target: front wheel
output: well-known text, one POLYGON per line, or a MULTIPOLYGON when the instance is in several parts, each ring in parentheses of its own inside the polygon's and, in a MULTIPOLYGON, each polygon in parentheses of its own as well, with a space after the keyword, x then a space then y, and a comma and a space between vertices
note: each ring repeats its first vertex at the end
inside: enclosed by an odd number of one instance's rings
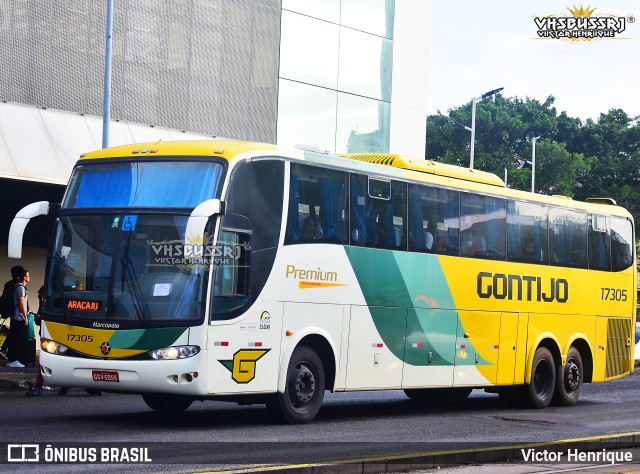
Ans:
POLYGON ((556 382, 556 376, 555 363, 551 353, 546 347, 540 347, 535 351, 533 362, 530 382, 527 386, 527 392, 530 404, 534 408, 546 408, 550 403, 554 393, 556 382))
POLYGON ((275 411, 284 421, 294 424, 308 423, 314 419, 321 407, 325 390, 325 379, 324 370, 321 360, 314 350, 308 347, 303 346, 295 349, 289 363, 284 393, 277 393, 272 403, 268 404, 269 408, 275 411))
POLYGON ((556 379, 556 385, 554 397, 554 402, 560 405, 571 406, 576 404, 580 396, 583 384, 583 380, 584 376, 582 360, 579 352, 575 347, 571 347, 568 352, 565 366, 558 369, 556 379))
POLYGON ((154 394, 145 394, 141 396, 148 407, 160 413, 167 414, 177 414, 183 412, 192 404, 193 400, 192 398, 178 395, 154 394))

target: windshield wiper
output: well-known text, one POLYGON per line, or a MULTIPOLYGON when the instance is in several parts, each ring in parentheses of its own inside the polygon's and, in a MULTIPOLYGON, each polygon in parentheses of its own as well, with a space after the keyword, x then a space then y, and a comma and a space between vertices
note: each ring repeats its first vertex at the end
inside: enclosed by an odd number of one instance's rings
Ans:
POLYGON ((61 298, 62 308, 65 319, 69 324, 70 318, 68 311, 67 306, 64 295, 64 282, 62 265, 64 262, 63 258, 56 254, 53 257, 55 268, 56 280, 56 290, 60 292, 61 298))
POLYGON ((122 267, 122 276, 123 278, 121 291, 124 291, 124 282, 127 281, 127 288, 131 297, 136 315, 141 321, 146 322, 148 319, 148 313, 145 299, 137 279, 137 275, 135 273, 131 259, 126 255, 120 258, 120 260, 122 267))

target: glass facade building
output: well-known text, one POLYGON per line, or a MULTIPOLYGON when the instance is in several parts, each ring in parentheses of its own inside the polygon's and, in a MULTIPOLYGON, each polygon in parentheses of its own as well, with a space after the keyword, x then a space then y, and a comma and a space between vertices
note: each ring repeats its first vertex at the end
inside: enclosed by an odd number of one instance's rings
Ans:
MULTIPOLYGON (((428 0, 171 0, 129 0, 114 2, 111 116, 113 120, 186 131, 199 134, 269 142, 289 146, 304 143, 334 152, 381 151, 423 157, 425 134, 428 0)), ((106 0, 49 0, 45 2, 13 0, 0 3, 0 100, 31 107, 59 110, 89 116, 102 116, 102 108, 106 13, 106 0)))
POLYGON ((424 156, 426 102, 427 46, 426 42, 427 2, 407 0, 283 0, 282 5, 277 134, 277 142, 284 145, 305 144, 333 152, 390 152, 419 157, 424 156))

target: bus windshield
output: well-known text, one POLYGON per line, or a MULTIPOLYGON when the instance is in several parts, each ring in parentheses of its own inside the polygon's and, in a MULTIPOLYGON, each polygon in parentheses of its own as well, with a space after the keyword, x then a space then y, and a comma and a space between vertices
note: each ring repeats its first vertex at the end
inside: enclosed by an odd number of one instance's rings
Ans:
POLYGON ((79 165, 73 172, 68 190, 61 208, 159 207, 168 208, 194 208, 203 201, 215 197, 224 171, 223 165, 219 163, 199 161, 159 161, 151 162, 92 163, 79 165))
POLYGON ((201 318, 206 276, 204 259, 185 249, 184 236, 188 216, 110 213, 101 215, 63 216, 58 219, 53 251, 49 265, 47 301, 46 306, 48 314, 66 318, 141 323, 176 322, 195 321, 201 318))

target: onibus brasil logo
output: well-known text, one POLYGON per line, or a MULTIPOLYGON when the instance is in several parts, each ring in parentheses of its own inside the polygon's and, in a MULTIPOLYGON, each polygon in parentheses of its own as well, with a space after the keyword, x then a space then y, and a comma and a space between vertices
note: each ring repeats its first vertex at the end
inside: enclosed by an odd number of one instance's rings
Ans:
POLYGON ((636 19, 632 16, 625 17, 607 13, 596 13, 597 8, 592 8, 589 4, 586 8, 582 6, 578 7, 566 8, 570 14, 554 14, 533 17, 537 28, 537 39, 558 39, 571 42, 588 42, 605 39, 629 39, 619 37, 626 29, 628 23, 634 23, 636 19))

